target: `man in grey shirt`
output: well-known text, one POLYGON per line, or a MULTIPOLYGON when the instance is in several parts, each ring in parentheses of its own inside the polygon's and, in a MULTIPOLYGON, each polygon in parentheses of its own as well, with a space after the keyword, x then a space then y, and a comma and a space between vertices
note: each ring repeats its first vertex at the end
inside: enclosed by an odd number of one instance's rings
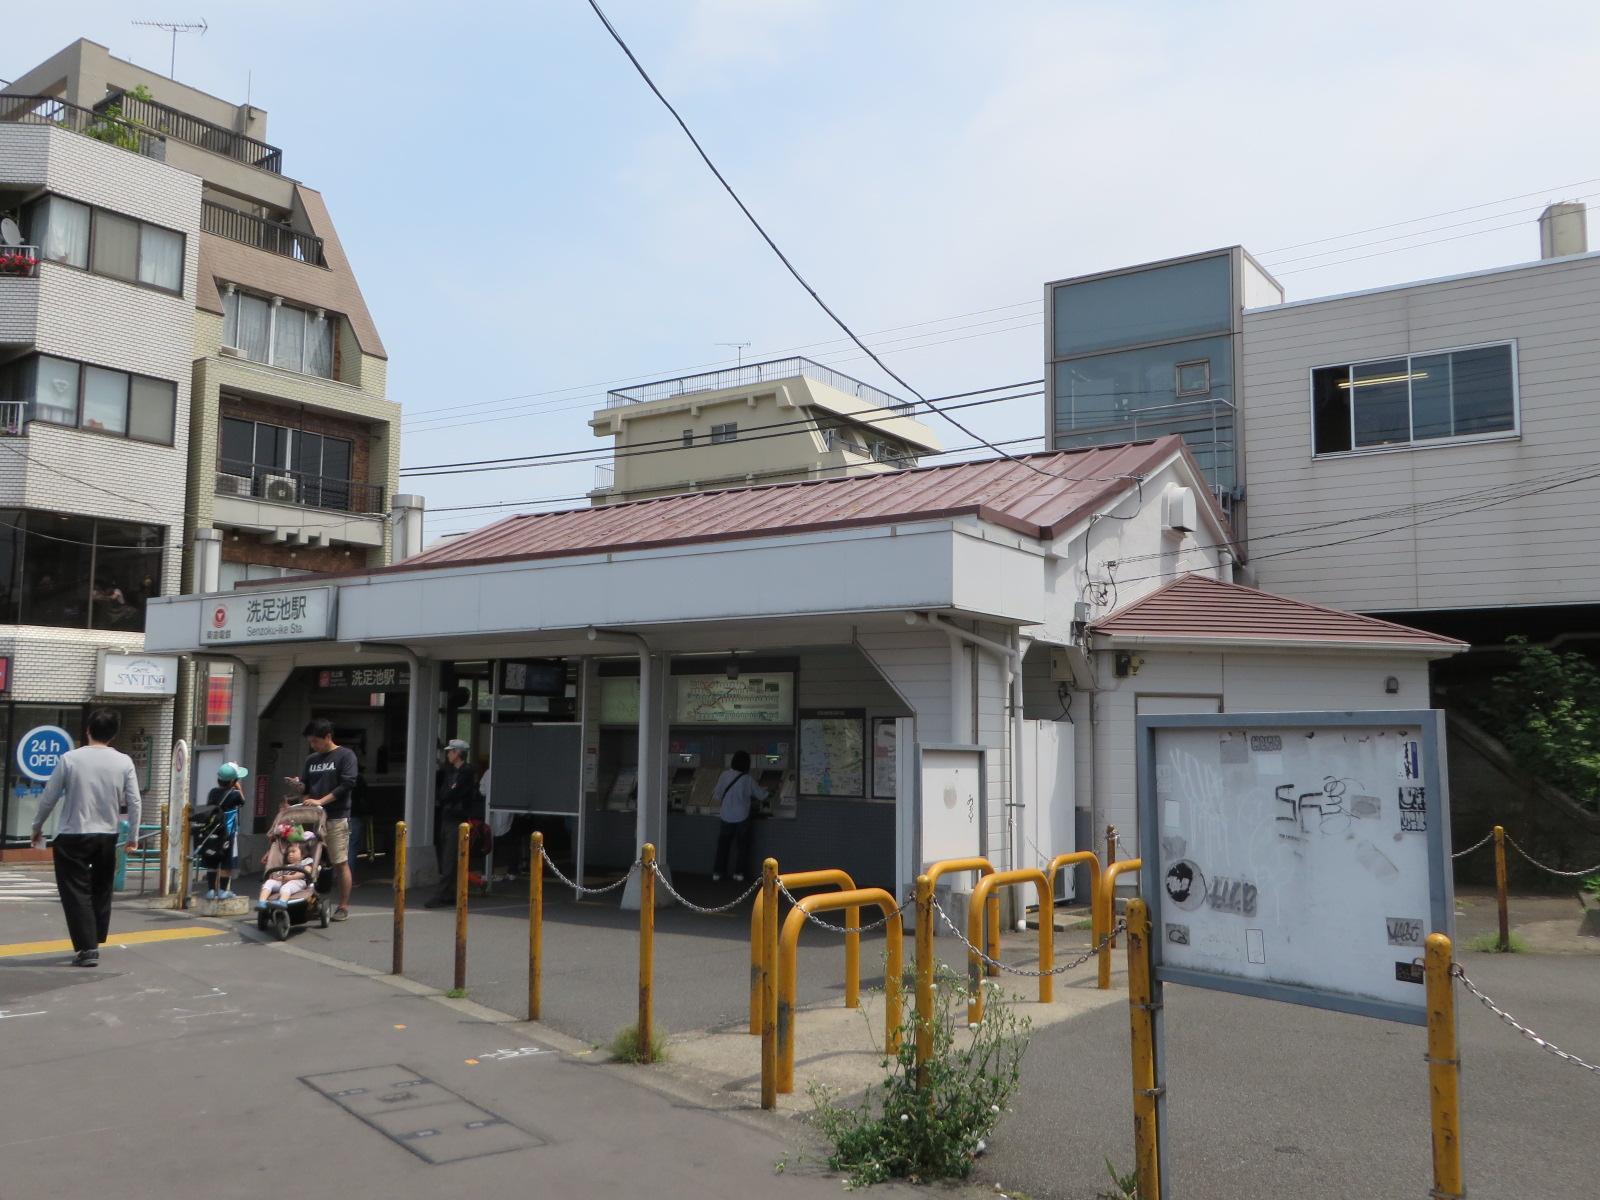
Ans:
POLYGON ((138 831, 142 803, 133 760, 110 745, 120 730, 120 715, 111 709, 96 709, 90 713, 86 728, 88 744, 63 754, 43 790, 31 836, 34 848, 44 847, 43 825, 60 802, 61 816, 52 846, 56 881, 78 966, 91 967, 98 965, 98 946, 108 938, 115 873, 118 821, 126 818, 130 831, 138 831))

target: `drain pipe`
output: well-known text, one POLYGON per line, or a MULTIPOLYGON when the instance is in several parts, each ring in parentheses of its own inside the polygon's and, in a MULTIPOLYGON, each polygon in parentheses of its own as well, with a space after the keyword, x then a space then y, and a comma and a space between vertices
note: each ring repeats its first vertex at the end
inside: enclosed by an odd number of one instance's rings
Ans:
MULTIPOLYGON (((656 737, 651 699, 654 682, 653 649, 642 635, 629 631, 589 626, 586 637, 591 641, 607 638, 631 642, 637 650, 639 662, 640 697, 638 739, 638 802, 636 822, 636 852, 642 853, 643 846, 651 841, 652 809, 657 803, 657 775, 654 748, 656 737)), ((623 890, 622 909, 639 909, 642 901, 638 874, 631 874, 623 890)), ((665 837, 656 837, 658 869, 665 874, 669 871, 665 858, 665 837)), ((663 906, 659 890, 657 907, 663 906)), ((666 833, 663 821, 660 833, 666 833)))
MULTIPOLYGON (((965 630, 934 613, 925 616, 929 625, 942 630, 951 637, 989 651, 1000 659, 1006 674, 1006 689, 1010 697, 1011 709, 1010 779, 1011 795, 1005 827, 1008 841, 1008 869, 1017 869, 1020 861, 1019 840, 1026 798, 1022 774, 1023 754, 1023 731, 1022 660, 1025 649, 1019 631, 1013 632, 1013 644, 1008 645, 965 630)), ((1025 916, 1019 904, 1016 922, 1017 931, 1026 930, 1025 916)), ((975 693, 973 700, 976 715, 977 697, 975 693)))

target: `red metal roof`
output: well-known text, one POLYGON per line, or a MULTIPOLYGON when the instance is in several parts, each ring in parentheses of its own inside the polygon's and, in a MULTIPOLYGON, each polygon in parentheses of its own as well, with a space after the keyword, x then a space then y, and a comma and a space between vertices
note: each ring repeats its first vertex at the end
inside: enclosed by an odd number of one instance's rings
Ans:
POLYGON ((1187 574, 1093 623, 1094 632, 1114 636, 1133 636, 1178 641, 1244 640, 1384 644, 1431 647, 1445 652, 1468 648, 1466 642, 1374 618, 1329 608, 1194 574, 1187 574))
POLYGON ((597 553, 971 514, 1038 539, 1051 538, 1092 512, 1179 452, 1187 454, 1179 437, 1173 436, 1127 445, 973 461, 907 471, 675 495, 608 506, 512 516, 406 559, 396 569, 597 553))

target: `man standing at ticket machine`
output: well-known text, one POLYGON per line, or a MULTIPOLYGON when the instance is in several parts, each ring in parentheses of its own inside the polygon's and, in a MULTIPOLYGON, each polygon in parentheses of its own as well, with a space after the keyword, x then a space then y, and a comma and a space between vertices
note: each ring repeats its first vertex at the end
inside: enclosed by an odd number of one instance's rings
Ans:
POLYGON ((720 803, 720 826, 712 876, 713 881, 720 881, 725 870, 731 869, 732 880, 743 883, 747 873, 755 802, 768 800, 769 792, 758 785, 750 775, 751 759, 748 752, 741 750, 732 755, 729 768, 722 773, 713 792, 713 799, 720 803))

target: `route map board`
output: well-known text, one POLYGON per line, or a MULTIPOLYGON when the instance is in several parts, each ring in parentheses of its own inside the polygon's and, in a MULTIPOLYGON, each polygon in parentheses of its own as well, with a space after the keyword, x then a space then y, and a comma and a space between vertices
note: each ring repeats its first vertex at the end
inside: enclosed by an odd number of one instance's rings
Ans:
POLYGON ((673 677, 676 723, 694 725, 792 725, 794 718, 794 675, 791 671, 738 676, 732 680, 723 675, 682 675, 673 677))
POLYGON ((1453 933, 1448 797, 1443 762, 1442 716, 1433 710, 1395 712, 1239 714, 1143 717, 1138 719, 1141 894, 1150 906, 1155 978, 1417 1024, 1425 1023, 1425 998, 1420 961, 1428 933, 1453 933))
POLYGON ((865 709, 815 709, 802 711, 800 725, 799 789, 800 795, 865 797, 865 709))

